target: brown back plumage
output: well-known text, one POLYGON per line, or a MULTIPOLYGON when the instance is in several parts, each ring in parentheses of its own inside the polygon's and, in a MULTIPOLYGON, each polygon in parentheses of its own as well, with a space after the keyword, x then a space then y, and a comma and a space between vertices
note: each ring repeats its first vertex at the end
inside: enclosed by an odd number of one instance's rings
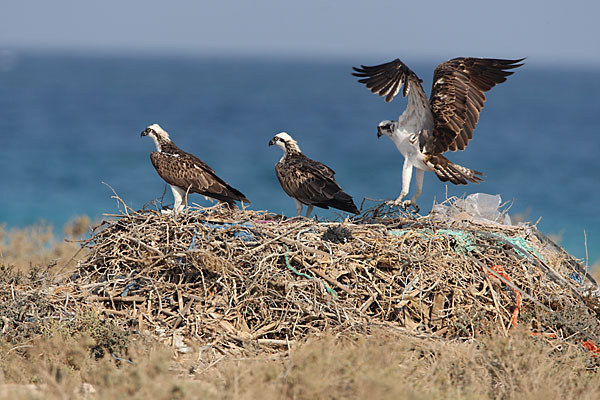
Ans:
POLYGON ((236 201, 250 202, 241 192, 227 184, 224 180, 217 176, 213 169, 201 160, 195 156, 179 149, 173 142, 170 141, 165 143, 161 143, 161 152, 152 152, 150 156, 151 161, 158 173, 167 183, 181 188, 192 193, 198 193, 205 196, 210 197, 222 202, 232 204, 236 201))
POLYGON ((277 177, 284 191, 291 197, 296 199, 306 205, 310 205, 327 209, 331 207, 356 214, 360 213, 349 194, 344 192, 334 179, 335 172, 330 168, 320 162, 312 160, 299 151, 292 151, 288 150, 283 160, 277 163, 275 167, 277 177))

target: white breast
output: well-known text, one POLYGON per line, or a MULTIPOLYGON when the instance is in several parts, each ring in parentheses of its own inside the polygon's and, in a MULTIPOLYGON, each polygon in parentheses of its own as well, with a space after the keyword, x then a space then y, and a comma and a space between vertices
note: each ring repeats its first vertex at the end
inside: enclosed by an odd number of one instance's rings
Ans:
POLYGON ((408 105, 402 114, 398 119, 398 125, 392 136, 394 143, 402 155, 414 166, 425 171, 433 170, 423 162, 423 155, 419 147, 419 133, 424 129, 433 129, 433 116, 428 105, 421 104, 417 105, 409 98, 408 105))
POLYGON ((418 136, 422 129, 434 129, 433 116, 428 104, 424 104, 418 103, 421 101, 419 96, 409 96, 407 108, 399 117, 397 127, 392 136, 392 139, 398 149, 406 159, 410 161, 413 166, 422 170, 430 171, 433 170, 423 162, 423 155, 420 150, 418 136))
POLYGON ((399 128, 394 131, 394 132, 391 138, 394 143, 400 152, 414 167, 427 171, 433 170, 423 162, 423 154, 421 153, 419 148, 417 134, 405 129, 399 128))

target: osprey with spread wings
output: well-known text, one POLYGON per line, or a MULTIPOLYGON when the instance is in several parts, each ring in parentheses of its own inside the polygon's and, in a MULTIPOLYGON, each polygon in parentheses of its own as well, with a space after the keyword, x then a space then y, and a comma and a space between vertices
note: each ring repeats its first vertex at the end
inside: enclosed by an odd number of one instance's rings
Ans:
POLYGON ((437 66, 434 73, 430 100, 426 95, 421 84, 422 80, 399 59, 381 65, 353 67, 353 74, 374 93, 384 97, 388 103, 402 90, 403 96, 408 96, 408 105, 397 121, 386 120, 379 123, 377 135, 390 137, 405 159, 402 171, 402 189, 400 194, 392 203, 404 207, 413 206, 418 210, 416 202, 422 191, 424 171, 434 171, 441 181, 449 181, 455 184, 477 183, 482 181, 482 173, 453 163, 441 154, 447 151, 463 150, 471 139, 486 98, 484 94, 496 85, 505 81, 507 76, 513 74, 512 69, 522 66, 523 59, 512 60, 480 58, 455 58, 437 66), (413 167, 416 168, 416 190, 411 200, 402 201, 409 191, 413 167))

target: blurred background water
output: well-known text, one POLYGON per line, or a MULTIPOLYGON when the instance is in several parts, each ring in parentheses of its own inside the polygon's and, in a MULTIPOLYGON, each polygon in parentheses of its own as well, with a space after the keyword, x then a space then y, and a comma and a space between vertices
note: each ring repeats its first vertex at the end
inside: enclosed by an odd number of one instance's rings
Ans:
MULTIPOLYGON (((388 138, 376 139, 376 126, 380 120, 397 118, 407 103, 401 97, 388 104, 370 92, 350 75, 352 66, 390 61, 380 58, 287 59, 267 57, 214 57, 87 54, 83 53, 13 52, 0 55, 0 222, 10 228, 26 226, 43 220, 60 227, 73 216, 85 214, 95 219, 118 210, 107 182, 129 206, 136 209, 162 196, 166 186, 150 164, 149 153, 155 149, 152 141, 139 135, 148 124, 159 123, 179 147, 200 157, 230 184, 243 192, 253 202, 249 208, 294 215, 294 203, 281 189, 273 171, 282 151, 266 145, 271 137, 284 129, 297 139, 305 154, 332 167, 341 186, 360 204, 363 198, 392 199, 400 193, 402 157, 388 138)), ((426 213, 434 200, 478 192, 502 195, 503 200, 512 202, 511 214, 524 214, 545 233, 561 235, 561 244, 574 255, 585 258, 584 230, 590 262, 600 259, 600 213, 597 206, 600 195, 600 141, 597 120, 600 113, 600 72, 594 68, 526 65, 490 92, 472 141, 465 151, 446 154, 454 162, 485 173, 485 183, 459 187, 442 183, 431 173, 427 172, 420 207, 426 213)), ((424 89, 429 92, 433 69, 441 60, 404 60, 424 81, 424 89)), ((338 213, 315 209, 317 216, 336 219, 338 213)), ((203 205, 209 205, 201 196, 193 195, 190 200, 203 205)), ((163 200, 172 203, 170 189, 163 200)))

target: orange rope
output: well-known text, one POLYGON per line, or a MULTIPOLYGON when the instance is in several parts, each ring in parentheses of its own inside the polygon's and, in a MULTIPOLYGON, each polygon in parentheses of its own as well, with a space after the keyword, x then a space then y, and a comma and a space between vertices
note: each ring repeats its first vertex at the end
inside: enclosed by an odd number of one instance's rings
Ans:
MULTIPOLYGON (((509 328, 512 327, 516 327, 518 323, 518 316, 521 308, 522 300, 521 294, 517 291, 512 288, 511 289, 515 295, 516 302, 512 315, 509 328)), ((581 341, 582 346, 592 353, 591 356, 594 357, 600 357, 600 347, 590 340, 581 341)), ((508 281, 508 282, 512 282, 512 281, 501 265, 496 265, 489 268, 508 281)), ((557 337, 555 333, 544 333, 530 332, 531 336, 537 337, 539 336, 549 338, 555 338, 557 337)), ((495 277, 492 273, 488 271, 488 275, 495 277)))
MULTIPOLYGON (((517 291, 511 288, 511 289, 515 295, 516 303, 512 315, 509 328, 511 327, 515 328, 518 324, 518 316, 521 308, 522 300, 521 294, 517 291)), ((502 266, 496 265, 489 268, 493 270, 498 274, 503 277, 507 281, 512 283, 512 281, 508 275, 504 270, 502 266)), ((488 275, 495 277, 492 273, 488 271, 488 275)))
POLYGON ((600 355, 600 348, 593 343, 592 341, 588 340, 584 341, 582 341, 582 345, 589 351, 592 353, 592 357, 599 357, 600 355))
POLYGON ((530 332, 531 335, 535 337, 542 336, 540 337, 551 338, 557 338, 557 335, 554 333, 535 332, 530 332))

